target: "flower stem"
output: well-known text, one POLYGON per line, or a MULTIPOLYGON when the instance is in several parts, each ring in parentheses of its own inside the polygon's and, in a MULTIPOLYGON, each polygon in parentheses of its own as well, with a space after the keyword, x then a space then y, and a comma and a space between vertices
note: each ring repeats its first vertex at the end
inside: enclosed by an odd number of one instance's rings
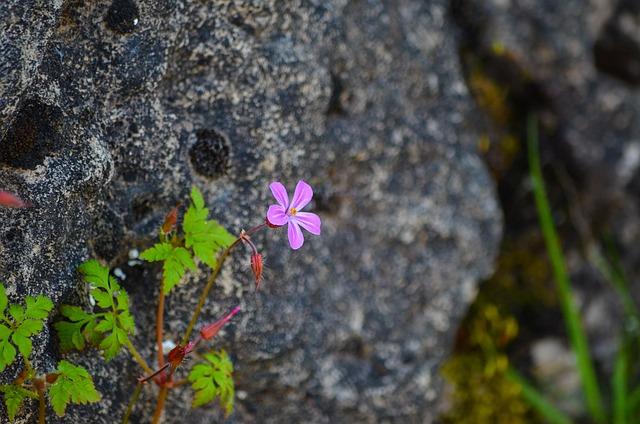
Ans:
MULTIPOLYGON (((183 345, 189 341, 192 332, 196 324, 202 309, 210 291, 212 288, 223 265, 233 248, 241 242, 242 238, 238 237, 229 247, 224 250, 218 259, 216 267, 213 270, 202 292, 188 326, 180 343, 183 345)), ((251 235, 263 228, 268 226, 264 223, 245 231, 246 235, 251 235)))
POLYGON ((38 420, 38 424, 45 424, 46 407, 44 390, 45 382, 41 379, 34 379, 33 382, 35 387, 38 394, 39 407, 38 420))
POLYGON ((156 320, 156 337, 157 343, 158 365, 160 367, 164 366, 163 343, 163 332, 164 310, 165 297, 164 288, 161 284, 160 290, 157 309, 156 320))
POLYGON ((168 387, 161 387, 157 401, 156 408, 153 415, 152 424, 159 424, 163 411, 165 402, 168 392, 168 387))
POLYGON ((129 351, 133 357, 136 361, 146 373, 151 374, 154 372, 149 366, 134 346, 128 336, 126 339, 126 344, 129 351))
POLYGON ((129 418, 138 399, 142 389, 142 383, 138 382, 129 402, 127 409, 124 416, 123 417, 122 424, 128 424, 129 418))

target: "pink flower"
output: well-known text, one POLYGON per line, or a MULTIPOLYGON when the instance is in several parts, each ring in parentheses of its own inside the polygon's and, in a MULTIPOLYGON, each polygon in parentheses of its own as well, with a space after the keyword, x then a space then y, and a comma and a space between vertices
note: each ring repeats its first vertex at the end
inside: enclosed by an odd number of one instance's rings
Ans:
POLYGON ((271 191, 278 204, 270 206, 267 213, 267 217, 268 223, 278 226, 282 226, 288 223, 288 237, 291 248, 295 250, 299 249, 304 243, 304 238, 301 227, 315 235, 320 235, 321 231, 321 222, 319 216, 313 213, 305 212, 300 212, 311 200, 313 196, 313 190, 305 181, 299 180, 296 186, 292 201, 290 203, 286 188, 279 182, 274 182, 269 185, 271 191))

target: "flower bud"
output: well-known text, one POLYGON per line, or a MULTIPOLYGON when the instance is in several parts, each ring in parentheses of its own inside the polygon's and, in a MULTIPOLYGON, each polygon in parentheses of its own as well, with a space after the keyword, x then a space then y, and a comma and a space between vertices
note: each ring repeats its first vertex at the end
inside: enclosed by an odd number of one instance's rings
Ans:
POLYGON ((165 216, 165 219, 161 228, 162 233, 166 235, 167 234, 171 232, 175 227, 177 222, 178 210, 179 205, 175 207, 165 216))
POLYGON ((263 267, 263 256, 256 252, 251 255, 251 268, 255 278, 256 284, 256 291, 259 287, 260 283, 262 279, 263 267))
POLYGON ((240 311, 240 307, 236 307, 228 314, 224 317, 215 322, 204 327, 200 331, 200 335, 204 340, 209 340, 216 336, 223 326, 235 315, 240 311))

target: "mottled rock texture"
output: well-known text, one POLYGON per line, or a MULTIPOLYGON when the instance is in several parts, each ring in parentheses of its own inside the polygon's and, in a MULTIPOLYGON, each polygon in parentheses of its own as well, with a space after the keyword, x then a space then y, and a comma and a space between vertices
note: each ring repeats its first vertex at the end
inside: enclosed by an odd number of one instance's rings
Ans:
MULTIPOLYGON (((238 252, 225 270, 202 319, 208 321, 239 302, 244 311, 214 344, 231 351, 236 368, 237 407, 229 422, 433 422, 441 389, 438 367, 451 347, 457 324, 473 296, 477 282, 489 274, 500 236, 501 217, 490 178, 475 151, 476 131, 466 118, 475 111, 458 62, 457 31, 444 0, 291 0, 94 0, 4 0, 0 6, 0 180, 3 187, 34 203, 33 209, 0 211, 0 275, 14 301, 27 294, 46 294, 56 301, 89 305, 74 270, 81 261, 93 256, 123 270, 138 329, 134 342, 150 360, 153 356, 153 315, 159 275, 158 267, 127 265, 129 250, 149 246, 165 212, 186 196, 192 183, 202 187, 216 217, 234 233, 262 221, 270 198, 266 185, 275 178, 292 186, 303 177, 317 190, 312 208, 323 217, 323 236, 309 238, 301 251, 290 251, 283 231, 269 231, 255 240, 268 257, 269 276, 258 294, 253 291, 246 252, 238 252)), ((105 365, 94 350, 69 356, 90 369, 104 398, 100 404, 71 408, 63 420, 48 411, 48 422, 118 422, 140 371, 125 354, 105 365)), ((177 340, 181 336, 205 275, 205 271, 181 285, 167 301, 166 338, 177 340)), ((174 390, 166 408, 166 422, 209 422, 221 418, 217 407, 189 410, 190 391, 174 390)), ((35 342, 34 365, 50 370, 61 356, 50 328, 35 342)), ((148 388, 133 414, 133 422, 149 422, 156 390, 148 388)), ((16 365, 1 376, 7 382, 20 370, 16 365)), ((36 418, 31 408, 21 419, 29 423, 36 418)))

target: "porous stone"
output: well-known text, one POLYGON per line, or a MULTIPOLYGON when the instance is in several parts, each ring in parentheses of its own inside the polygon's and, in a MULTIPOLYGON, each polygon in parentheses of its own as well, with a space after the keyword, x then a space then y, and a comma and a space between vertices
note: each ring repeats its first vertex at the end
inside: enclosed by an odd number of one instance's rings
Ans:
MULTIPOLYGON (((213 344, 232 354, 238 397, 230 422, 433 422, 441 386, 438 367, 451 347, 457 324, 474 295, 477 282, 490 273, 500 236, 501 215, 490 178, 475 151, 476 129, 465 120, 474 109, 459 67, 455 27, 447 15, 447 0, 166 1, 61 1, 50 3, 9 0, 0 5, 0 20, 5 26, 0 41, 2 75, 0 89, 1 186, 34 203, 33 209, 0 210, 0 275, 14 301, 28 294, 48 294, 56 303, 69 302, 91 306, 74 271, 81 261, 92 256, 122 270, 122 284, 129 293, 138 330, 133 342, 150 362, 154 357, 154 315, 160 268, 130 261, 130 249, 149 246, 167 210, 186 199, 192 183, 202 188, 214 217, 234 233, 261 222, 271 201, 268 182, 279 179, 291 188, 303 177, 315 188, 313 208, 323 219, 322 237, 308 236, 302 250, 290 251, 284 230, 270 230, 255 237, 259 250, 267 255, 268 275, 259 292, 254 294, 247 252, 237 251, 222 273, 200 322, 209 322, 238 303, 243 311, 213 344), (27 34, 13 27, 27 23, 27 34)), ((89 368, 104 399, 98 404, 70 407, 62 420, 49 411, 48 422, 116 422, 122 417, 140 369, 124 354, 105 364, 94 350, 66 355, 89 368)), ((175 342, 181 337, 206 275, 204 269, 180 285, 167 300, 165 336, 175 342)), ((166 407, 165 422, 210 422, 223 419, 217 406, 190 410, 191 391, 186 387, 172 391, 166 407)), ((49 328, 34 349, 34 364, 49 371, 62 356, 49 328)), ((133 411, 132 422, 147 422, 153 412, 156 389, 149 387, 133 411)), ((1 377, 8 382, 19 370, 15 366, 1 377)), ((22 420, 34 421, 32 404, 22 420)))

